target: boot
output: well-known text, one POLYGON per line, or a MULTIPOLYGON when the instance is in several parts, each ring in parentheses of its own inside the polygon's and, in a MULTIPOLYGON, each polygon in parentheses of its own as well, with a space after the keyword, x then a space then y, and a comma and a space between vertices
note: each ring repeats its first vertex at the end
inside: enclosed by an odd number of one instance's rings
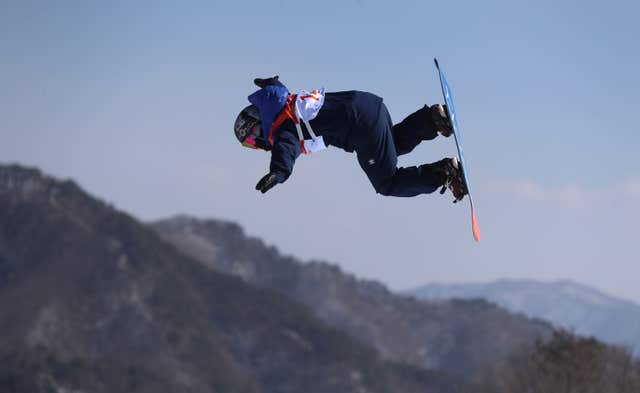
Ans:
POLYGON ((436 128, 441 135, 445 137, 449 137, 453 132, 453 128, 449 118, 446 105, 439 104, 435 104, 430 107, 431 116, 436 126, 436 128))
POLYGON ((455 199, 454 203, 461 201, 468 192, 465 182, 462 168, 457 158, 453 157, 454 158, 446 158, 431 164, 427 164, 420 166, 420 170, 426 175, 435 176, 442 187, 439 193, 443 194, 447 188, 450 189, 455 199))

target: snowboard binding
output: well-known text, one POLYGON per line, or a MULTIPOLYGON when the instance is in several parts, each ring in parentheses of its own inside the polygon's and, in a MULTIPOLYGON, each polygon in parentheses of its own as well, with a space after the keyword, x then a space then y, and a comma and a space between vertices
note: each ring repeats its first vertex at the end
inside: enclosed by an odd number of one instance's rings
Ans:
POLYGON ((439 104, 435 104, 430 107, 431 116, 435 124, 438 131, 442 136, 447 137, 451 136, 453 133, 453 127, 450 121, 448 114, 446 105, 439 104))
POLYGON ((445 176, 445 180, 439 194, 444 194, 448 188, 451 191, 454 197, 453 204, 461 201, 468 192, 465 181, 463 169, 456 157, 444 159, 440 163, 445 176))

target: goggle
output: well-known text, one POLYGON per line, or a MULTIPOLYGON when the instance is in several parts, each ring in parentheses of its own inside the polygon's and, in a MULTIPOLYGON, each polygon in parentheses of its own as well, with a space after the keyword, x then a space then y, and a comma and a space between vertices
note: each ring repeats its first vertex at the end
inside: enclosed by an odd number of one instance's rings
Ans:
POLYGON ((256 138, 258 138, 260 134, 261 128, 259 124, 255 124, 249 131, 244 139, 243 138, 242 145, 245 147, 255 149, 259 149, 258 144, 257 146, 256 138))

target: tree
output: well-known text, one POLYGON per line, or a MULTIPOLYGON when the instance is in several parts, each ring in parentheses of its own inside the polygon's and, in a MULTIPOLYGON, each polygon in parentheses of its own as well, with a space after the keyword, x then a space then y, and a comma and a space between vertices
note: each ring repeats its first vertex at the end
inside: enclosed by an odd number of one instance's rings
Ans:
POLYGON ((640 392, 640 363, 632 357, 629 351, 625 348, 606 345, 593 338, 583 338, 566 331, 556 331, 550 340, 545 342, 539 341, 510 358, 509 361, 497 367, 484 382, 487 392, 504 393, 623 393, 640 392))

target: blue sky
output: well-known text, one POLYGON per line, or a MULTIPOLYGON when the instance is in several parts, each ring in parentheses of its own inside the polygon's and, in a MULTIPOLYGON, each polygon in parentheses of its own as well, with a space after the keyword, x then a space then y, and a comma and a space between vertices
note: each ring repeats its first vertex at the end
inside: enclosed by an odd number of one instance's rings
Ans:
MULTIPOLYGON (((238 221, 251 234, 263 238, 289 255, 331 261, 360 277, 377 279, 398 290, 428 282, 485 281, 503 277, 576 280, 640 302, 640 270, 635 245, 640 208, 640 136, 634 115, 640 102, 640 54, 638 47, 640 6, 634 1, 467 1, 445 2, 403 1, 260 1, 110 2, 76 1, 42 2, 4 0, 0 22, 0 161, 33 165, 59 177, 72 177, 90 192, 147 221, 179 213, 238 221), (422 106, 442 100, 432 57, 438 57, 453 88, 483 236, 482 244, 474 244, 470 233, 468 205, 452 205, 449 199, 436 194, 407 200, 377 196, 351 154, 335 149, 299 159, 291 179, 263 196, 252 189, 268 168, 268 154, 241 149, 231 132, 232 123, 254 88, 251 79, 277 74, 293 90, 324 87, 329 91, 359 89, 382 95, 395 122, 422 106)), ((401 158, 401 165, 417 165, 455 154, 453 140, 436 140, 401 158)))

